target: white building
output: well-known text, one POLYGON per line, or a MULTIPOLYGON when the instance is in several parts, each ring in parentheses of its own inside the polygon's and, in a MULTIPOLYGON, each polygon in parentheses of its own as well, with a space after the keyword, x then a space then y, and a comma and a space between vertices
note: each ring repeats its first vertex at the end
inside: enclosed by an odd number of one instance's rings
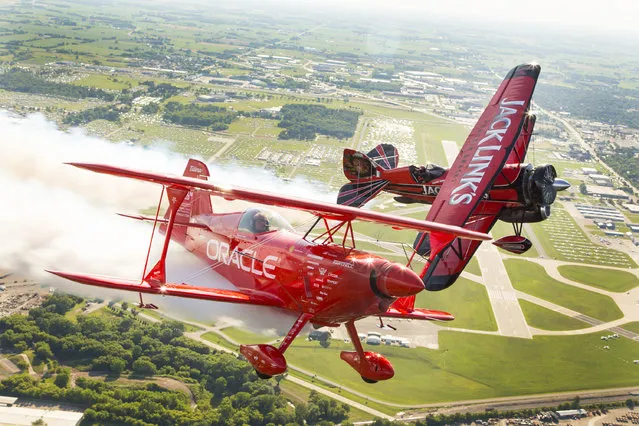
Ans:
POLYGON ((9 406, 0 406, 0 426, 31 426, 35 421, 42 420, 47 426, 77 426, 80 422, 83 416, 83 412, 77 412, 37 408, 32 408, 9 406))

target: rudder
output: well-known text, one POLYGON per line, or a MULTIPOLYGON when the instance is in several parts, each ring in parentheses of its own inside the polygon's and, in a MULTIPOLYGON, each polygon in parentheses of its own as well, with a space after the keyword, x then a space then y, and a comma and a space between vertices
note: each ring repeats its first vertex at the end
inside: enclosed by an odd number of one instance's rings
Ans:
MULTIPOLYGON (((211 201, 209 194, 205 191, 201 191, 196 189, 191 189, 184 198, 176 214, 176 223, 190 223, 192 217, 214 213, 213 212, 211 201)), ((182 176, 204 180, 208 180, 210 174, 207 166, 201 161, 190 158, 182 176)), ((184 243, 187 232, 187 226, 178 226, 173 229, 171 238, 180 243, 184 243)), ((167 197, 170 204, 179 199, 179 192, 184 189, 167 187, 167 197)), ((166 225, 164 223, 160 228, 161 232, 166 232, 166 225)), ((170 209, 167 209, 164 218, 168 219, 170 209)))

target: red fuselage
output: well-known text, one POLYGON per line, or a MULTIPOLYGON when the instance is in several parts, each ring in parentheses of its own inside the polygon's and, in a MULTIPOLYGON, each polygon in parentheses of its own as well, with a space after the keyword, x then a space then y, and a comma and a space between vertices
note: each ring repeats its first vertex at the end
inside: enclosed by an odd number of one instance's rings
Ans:
MULTIPOLYGON (((416 202, 428 204, 432 204, 448 175, 448 168, 443 175, 428 182, 418 182, 410 172, 410 166, 405 167, 383 170, 380 176, 374 179, 381 179, 391 181, 384 189, 385 192, 395 194, 401 197, 406 197, 405 202, 416 202)), ((520 192, 517 185, 515 185, 525 165, 506 165, 496 179, 483 201, 487 201, 503 203, 503 207, 509 208, 525 206, 524 200, 520 192)))
POLYGON ((257 234, 237 229, 242 213, 226 213, 200 216, 193 218, 206 227, 188 227, 183 246, 209 264, 212 269, 240 288, 247 290, 268 293, 284 300, 286 309, 296 313, 308 313, 313 315, 312 323, 318 325, 333 325, 371 315, 383 313, 397 297, 414 294, 424 289, 421 279, 409 269, 380 257, 336 244, 320 244, 306 240, 296 233, 281 229, 257 234))

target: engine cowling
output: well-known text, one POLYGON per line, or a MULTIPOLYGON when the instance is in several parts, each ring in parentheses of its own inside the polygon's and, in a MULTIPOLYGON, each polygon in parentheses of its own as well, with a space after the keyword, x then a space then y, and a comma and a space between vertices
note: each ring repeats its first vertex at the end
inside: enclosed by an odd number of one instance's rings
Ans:
POLYGON ((505 209, 500 215, 499 219, 506 222, 513 223, 533 223, 542 221, 550 217, 551 211, 551 206, 554 202, 557 195, 557 191, 567 189, 571 185, 563 179, 557 179, 557 173, 553 165, 547 164, 538 166, 535 168, 531 165, 526 166, 521 173, 517 190, 520 197, 524 204, 524 207, 505 209))

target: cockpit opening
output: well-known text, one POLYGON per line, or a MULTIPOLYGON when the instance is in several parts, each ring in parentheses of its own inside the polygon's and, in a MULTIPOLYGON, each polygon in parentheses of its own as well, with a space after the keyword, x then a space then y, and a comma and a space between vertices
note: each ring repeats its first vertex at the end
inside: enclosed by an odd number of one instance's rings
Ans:
POLYGON ((280 215, 270 210, 259 208, 251 208, 244 212, 239 222, 238 230, 254 234, 258 234, 280 230, 294 231, 291 225, 280 215))

